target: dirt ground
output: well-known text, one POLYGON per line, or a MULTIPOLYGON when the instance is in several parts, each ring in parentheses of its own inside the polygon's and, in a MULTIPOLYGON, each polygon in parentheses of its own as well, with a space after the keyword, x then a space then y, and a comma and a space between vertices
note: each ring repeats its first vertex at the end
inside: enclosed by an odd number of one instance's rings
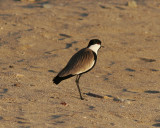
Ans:
POLYGON ((160 127, 160 0, 137 0, 133 1, 125 0, 35 0, 0 0, 0 128, 153 128, 160 127), (83 93, 84 101, 80 100, 78 91, 75 82, 75 77, 65 80, 57 86, 52 83, 53 78, 66 64, 72 55, 82 48, 86 47, 90 39, 99 38, 105 47, 100 49, 98 53, 98 60, 94 69, 81 77, 80 82, 80 87, 83 93))

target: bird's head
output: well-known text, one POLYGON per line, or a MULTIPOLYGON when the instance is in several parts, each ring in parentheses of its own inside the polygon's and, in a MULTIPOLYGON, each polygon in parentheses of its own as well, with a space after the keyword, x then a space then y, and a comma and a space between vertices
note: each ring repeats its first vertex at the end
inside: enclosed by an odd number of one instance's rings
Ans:
POLYGON ((93 39, 91 40, 90 41, 87 47, 88 48, 92 50, 93 50, 96 54, 98 50, 102 47, 104 46, 101 46, 101 41, 98 39, 93 39))

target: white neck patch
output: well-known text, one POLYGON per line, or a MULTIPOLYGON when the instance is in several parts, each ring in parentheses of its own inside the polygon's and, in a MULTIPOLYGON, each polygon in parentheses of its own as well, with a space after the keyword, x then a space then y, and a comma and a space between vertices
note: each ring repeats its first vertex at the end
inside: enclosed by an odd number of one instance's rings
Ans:
POLYGON ((96 44, 92 45, 88 48, 90 49, 96 53, 96 55, 98 51, 101 46, 102 45, 96 44))

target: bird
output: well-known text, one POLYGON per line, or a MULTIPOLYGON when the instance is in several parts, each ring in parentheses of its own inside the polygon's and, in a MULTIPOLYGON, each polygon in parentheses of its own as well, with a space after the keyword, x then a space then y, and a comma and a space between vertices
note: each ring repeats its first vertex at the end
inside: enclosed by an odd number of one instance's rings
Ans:
POLYGON ((81 91, 79 85, 79 81, 82 74, 89 72, 95 66, 97 59, 97 53, 100 48, 104 46, 101 46, 101 41, 98 39, 91 39, 89 42, 88 46, 80 50, 72 56, 70 60, 69 60, 67 64, 57 75, 57 76, 53 78, 53 83, 55 83, 57 85, 62 81, 72 77, 75 76, 76 76, 76 80, 75 80, 79 93, 81 101, 85 99, 82 97, 81 91))

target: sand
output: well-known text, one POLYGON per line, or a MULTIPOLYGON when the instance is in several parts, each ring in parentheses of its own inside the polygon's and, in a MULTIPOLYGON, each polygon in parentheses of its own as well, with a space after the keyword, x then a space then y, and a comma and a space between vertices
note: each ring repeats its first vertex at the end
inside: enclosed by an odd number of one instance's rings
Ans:
POLYGON ((160 127, 160 0, 135 0, 137 1, 117 0, 62 0, 0 0, 0 128, 153 128, 160 127), (66 64, 72 55, 82 48, 86 47, 90 39, 99 38, 104 46, 98 53, 98 60, 94 69, 81 77, 80 82, 80 87, 85 100, 80 100, 78 91, 75 82, 75 77, 65 80, 57 86, 52 83, 52 79, 66 64))

